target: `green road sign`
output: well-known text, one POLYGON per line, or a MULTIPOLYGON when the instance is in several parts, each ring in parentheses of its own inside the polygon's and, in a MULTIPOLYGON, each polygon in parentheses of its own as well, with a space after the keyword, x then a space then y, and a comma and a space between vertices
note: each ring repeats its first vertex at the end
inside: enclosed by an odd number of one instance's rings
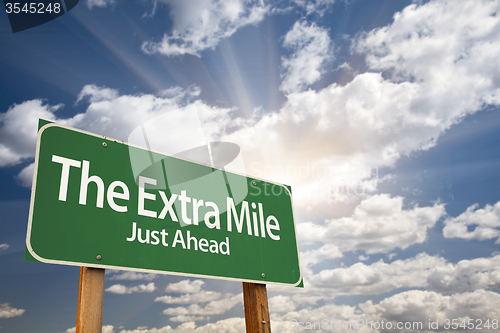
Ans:
POLYGON ((49 122, 39 129, 26 246, 31 257, 41 262, 49 263, 228 279, 259 283, 299 285, 301 278, 290 188, 283 185, 241 175, 221 169, 148 150, 115 140, 49 122))

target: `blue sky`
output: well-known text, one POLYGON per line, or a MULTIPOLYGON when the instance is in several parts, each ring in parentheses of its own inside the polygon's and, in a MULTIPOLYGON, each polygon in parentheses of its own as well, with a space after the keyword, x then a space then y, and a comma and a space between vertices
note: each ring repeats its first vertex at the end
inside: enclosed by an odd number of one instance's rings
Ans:
MULTIPOLYGON (((294 332, 292 322, 365 320, 375 322, 423 322, 439 320, 441 332, 446 319, 499 320, 500 255, 497 242, 500 236, 499 152, 500 56, 500 1, 361 1, 321 0, 263 1, 82 0, 72 11, 50 22, 13 35, 6 14, 0 16, 0 332, 74 332, 78 291, 78 268, 23 261, 38 117, 125 141, 136 127, 157 116, 182 107, 198 107, 206 141, 226 141, 239 144, 248 174, 292 185, 302 271, 306 282, 304 289, 267 286, 273 332, 294 332)), ((241 282, 108 271, 105 284, 103 332, 242 332, 244 327, 241 282)), ((184 123, 169 125, 180 132, 187 130, 184 123)), ((361 331, 383 331, 362 326, 361 331)))

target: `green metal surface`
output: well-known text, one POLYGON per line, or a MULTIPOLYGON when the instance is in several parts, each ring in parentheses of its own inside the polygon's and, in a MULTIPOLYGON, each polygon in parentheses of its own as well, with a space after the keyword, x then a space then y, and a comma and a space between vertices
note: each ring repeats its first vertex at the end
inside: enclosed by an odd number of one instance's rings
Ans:
POLYGON ((133 270, 238 280, 252 282, 298 285, 301 281, 291 196, 291 192, 286 186, 248 177, 139 148, 121 142, 51 123, 44 123, 39 131, 34 181, 27 239, 27 251, 37 260, 49 263, 133 270), (134 176, 130 156, 142 156, 145 160, 139 162, 147 166, 139 175, 134 176), (172 209, 161 214, 165 205, 161 192, 166 200, 173 202, 172 209), (86 203, 80 203, 83 188, 87 188, 86 203), (63 170, 66 166, 69 171, 65 187, 63 170), (60 158, 70 159, 74 165, 64 165, 60 158), (244 220, 239 231, 235 221, 235 214, 238 220, 244 220), (88 164, 88 186, 84 172, 84 164, 88 164), (103 204, 99 207, 98 192, 102 192, 103 204), (190 202, 179 200, 183 192, 190 202), (141 179, 146 182, 142 190, 138 185, 141 179), (102 189, 97 184, 96 177, 102 180, 102 189), (198 208, 193 208, 195 199, 200 203, 198 208), (138 228, 141 228, 141 243, 138 238, 138 228), (194 219, 195 211, 199 212, 198 219, 194 219), (119 186, 110 189, 112 183, 119 186), (142 201, 143 211, 138 209, 142 201), (233 211, 230 200, 235 203, 233 211), (124 197, 128 189, 128 199, 124 197), (231 214, 231 224, 227 221, 231 214))

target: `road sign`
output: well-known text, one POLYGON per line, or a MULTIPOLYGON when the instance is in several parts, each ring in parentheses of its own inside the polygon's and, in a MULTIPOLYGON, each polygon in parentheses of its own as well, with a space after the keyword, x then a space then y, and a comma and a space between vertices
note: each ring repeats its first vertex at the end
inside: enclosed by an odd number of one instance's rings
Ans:
POLYGON ((116 140, 52 123, 48 123, 39 128, 26 247, 30 255, 36 260, 48 263, 227 279, 258 283, 297 285, 301 282, 301 276, 290 189, 286 186, 226 171, 212 166, 162 154, 116 140), (137 173, 137 163, 143 167, 141 172, 137 173))

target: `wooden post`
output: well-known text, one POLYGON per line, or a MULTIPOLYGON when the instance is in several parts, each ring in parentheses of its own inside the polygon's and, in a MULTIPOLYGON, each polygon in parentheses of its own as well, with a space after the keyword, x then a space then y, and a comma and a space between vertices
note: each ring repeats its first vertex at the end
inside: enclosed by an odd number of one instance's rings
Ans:
POLYGON ((244 308, 245 312, 246 332, 249 333, 270 333, 271 329, 269 315, 267 295, 266 284, 261 284, 249 283, 243 282, 244 308))
POLYGON ((103 301, 104 287, 105 269, 84 267, 80 267, 80 276, 78 302, 76 325, 76 333, 98 333, 102 332, 103 301))

